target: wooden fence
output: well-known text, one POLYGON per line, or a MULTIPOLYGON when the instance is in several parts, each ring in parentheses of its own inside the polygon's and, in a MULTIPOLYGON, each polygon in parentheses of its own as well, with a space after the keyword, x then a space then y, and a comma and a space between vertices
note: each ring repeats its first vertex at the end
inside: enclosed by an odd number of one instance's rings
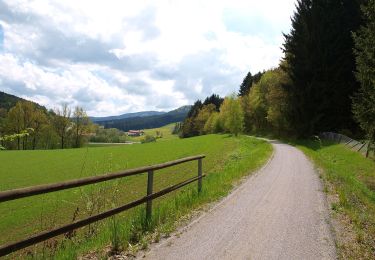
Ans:
POLYGON ((329 140, 337 143, 341 143, 353 150, 359 152, 364 155, 368 155, 368 151, 369 147, 368 146, 368 142, 360 142, 353 139, 347 136, 341 134, 330 132, 322 132, 319 137, 323 139, 329 140))
POLYGON ((160 164, 122 171, 123 172, 112 173, 99 176, 85 178, 51 184, 41 185, 17 189, 0 192, 0 203, 7 201, 19 199, 26 197, 58 191, 97 183, 119 178, 127 177, 148 172, 147 195, 137 200, 121 206, 81 220, 75 221, 69 224, 31 236, 16 242, 0 246, 0 256, 4 256, 8 254, 51 238, 71 231, 109 217, 137 206, 146 202, 146 220, 150 222, 152 211, 152 200, 178 189, 195 181, 198 181, 198 192, 202 191, 202 178, 206 176, 202 174, 202 160, 206 155, 199 155, 185 158, 160 164), (153 193, 153 181, 154 171, 166 168, 194 160, 198 160, 198 172, 197 176, 157 192, 153 193))

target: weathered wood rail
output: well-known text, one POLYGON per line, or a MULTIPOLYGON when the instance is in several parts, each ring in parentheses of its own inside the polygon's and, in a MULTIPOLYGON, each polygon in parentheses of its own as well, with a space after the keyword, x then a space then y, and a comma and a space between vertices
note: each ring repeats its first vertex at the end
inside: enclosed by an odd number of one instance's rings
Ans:
POLYGON ((119 172, 67 181, 51 184, 41 185, 5 191, 0 192, 0 203, 32 196, 83 186, 120 178, 122 178, 144 173, 148 173, 147 190, 147 196, 116 208, 71 223, 60 227, 31 236, 16 242, 0 246, 0 256, 4 256, 11 253, 54 237, 71 231, 109 217, 137 206, 146 203, 146 220, 150 222, 152 214, 152 201, 157 198, 178 189, 195 181, 198 181, 198 192, 202 191, 202 178, 206 176, 202 172, 202 160, 206 155, 199 155, 184 158, 160 164, 132 169, 119 172), (198 172, 197 176, 184 181, 157 192, 153 193, 153 179, 155 171, 194 160, 198 160, 198 172))

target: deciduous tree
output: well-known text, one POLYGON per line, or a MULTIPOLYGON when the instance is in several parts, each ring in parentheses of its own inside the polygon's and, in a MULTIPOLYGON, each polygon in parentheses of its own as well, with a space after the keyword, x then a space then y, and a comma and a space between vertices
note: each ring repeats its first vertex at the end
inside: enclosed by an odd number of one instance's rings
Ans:
POLYGON ((73 128, 74 134, 74 147, 79 148, 77 147, 81 147, 84 134, 88 133, 90 129, 90 120, 85 112, 82 107, 76 106, 74 110, 73 117, 74 124, 73 128))
POLYGON ((60 139, 60 143, 61 149, 64 149, 66 140, 68 133, 68 131, 71 126, 70 115, 71 117, 71 111, 67 104, 63 104, 61 108, 59 108, 55 109, 55 112, 56 116, 54 116, 53 121, 54 127, 60 139))
POLYGON ((220 117, 222 121, 224 128, 224 130, 235 135, 236 136, 243 131, 244 118, 242 108, 239 99, 237 99, 233 96, 230 96, 225 98, 223 103, 220 109, 220 117))

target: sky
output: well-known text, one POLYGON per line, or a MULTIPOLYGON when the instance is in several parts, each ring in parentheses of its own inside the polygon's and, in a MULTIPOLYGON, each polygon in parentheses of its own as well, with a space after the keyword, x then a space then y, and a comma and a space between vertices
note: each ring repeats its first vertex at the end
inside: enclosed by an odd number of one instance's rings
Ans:
POLYGON ((237 92, 243 79, 250 70, 252 74, 278 66, 282 53, 283 34, 290 31, 291 23, 290 19, 295 9, 295 0, 258 0, 236 1, 184 0, 132 1, 116 0, 96 1, 66 0, 62 1, 22 0, 0 0, 0 91, 26 98, 52 109, 66 103, 71 106, 82 106, 90 116, 104 116, 148 110, 167 111, 186 105, 193 104, 195 100, 204 98, 214 93, 224 96, 237 92))

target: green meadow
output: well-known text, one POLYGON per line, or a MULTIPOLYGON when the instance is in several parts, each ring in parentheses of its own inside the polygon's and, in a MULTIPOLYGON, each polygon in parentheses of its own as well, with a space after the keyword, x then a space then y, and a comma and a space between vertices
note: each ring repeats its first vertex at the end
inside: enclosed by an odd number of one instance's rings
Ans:
MULTIPOLYGON (((25 256, 45 258, 54 257, 64 259, 72 258, 94 251, 100 256, 104 248, 109 246, 114 250, 123 250, 138 244, 146 245, 145 238, 150 234, 163 234, 173 231, 178 220, 207 203, 214 201, 227 194, 239 179, 257 169, 266 162, 272 151, 270 144, 261 140, 244 136, 234 137, 227 135, 208 135, 184 139, 172 138, 152 143, 102 147, 89 147, 77 149, 22 151, 5 151, 0 153, 1 177, 0 191, 42 184, 51 183, 91 176, 165 162, 193 155, 204 154, 203 171, 207 176, 203 181, 203 193, 197 194, 197 182, 193 183, 154 202, 152 224, 145 227, 143 205, 111 218, 89 226, 78 231, 29 248, 10 256, 25 256)), ((0 204, 0 229, 2 234, 8 234, 0 236, 0 244, 12 242, 29 235, 80 219, 129 202, 146 195, 147 174, 109 181, 103 183, 6 202, 0 204)), ((154 192, 197 175, 197 162, 193 161, 154 172, 154 192)))
POLYGON ((326 184, 326 190, 336 198, 332 203, 332 208, 335 214, 336 219, 343 223, 343 226, 350 226, 350 229, 346 228, 346 233, 341 230, 338 234, 338 250, 340 258, 345 259, 372 259, 375 252, 375 162, 371 159, 363 157, 360 153, 353 151, 341 144, 334 144, 330 142, 308 141, 299 141, 296 146, 304 151, 315 163, 321 170, 321 175, 326 184))

